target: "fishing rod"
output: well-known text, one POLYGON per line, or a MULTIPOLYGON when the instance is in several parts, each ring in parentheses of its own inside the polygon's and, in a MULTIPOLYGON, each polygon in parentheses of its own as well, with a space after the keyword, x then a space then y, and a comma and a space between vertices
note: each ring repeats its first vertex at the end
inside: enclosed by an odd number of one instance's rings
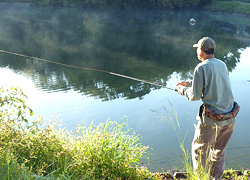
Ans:
POLYGON ((49 63, 56 64, 62 66, 78 69, 80 69, 92 71, 100 72, 116 76, 122 77, 124 78, 133 80, 153 85, 164 88, 171 90, 172 90, 176 91, 177 90, 169 87, 167 87, 167 84, 157 83, 158 82, 153 82, 146 80, 133 77, 124 75, 117 73, 112 72, 99 69, 89 68, 88 67, 76 66, 66 64, 54 61, 44 59, 30 56, 17 53, 13 52, 6 51, 4 50, 0 50, 1 53, 4 53, 21 57, 23 57, 27 58, 44 62, 49 63))

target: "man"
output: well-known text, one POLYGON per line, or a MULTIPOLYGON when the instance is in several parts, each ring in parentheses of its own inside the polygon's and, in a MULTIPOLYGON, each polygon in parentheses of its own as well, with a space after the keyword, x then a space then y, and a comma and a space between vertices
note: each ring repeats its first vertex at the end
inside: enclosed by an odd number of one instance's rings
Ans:
POLYGON ((212 164, 210 174, 216 179, 221 179, 224 170, 226 146, 233 132, 235 120, 235 117, 239 110, 239 106, 234 102, 234 98, 232 93, 228 70, 224 62, 214 57, 216 46, 214 40, 208 37, 204 37, 198 41, 198 43, 192 46, 197 48, 197 57, 201 61, 196 67, 194 71, 194 76, 192 81, 183 81, 177 84, 176 87, 178 93, 186 97, 189 101, 202 100, 203 104, 200 108, 199 114, 197 116, 198 123, 196 127, 194 138, 192 144, 192 157, 194 170, 198 170, 201 167, 208 168, 208 164, 212 164))

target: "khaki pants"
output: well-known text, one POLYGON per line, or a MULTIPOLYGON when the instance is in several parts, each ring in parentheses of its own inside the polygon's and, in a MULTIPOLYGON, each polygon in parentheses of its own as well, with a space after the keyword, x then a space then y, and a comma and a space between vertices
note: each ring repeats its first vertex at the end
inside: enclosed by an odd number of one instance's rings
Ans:
POLYGON ((221 179, 224 170, 225 160, 226 147, 233 132, 234 126, 234 124, 227 125, 220 127, 216 127, 208 125, 205 125, 198 121, 198 125, 196 127, 195 133, 192 145, 192 154, 193 166, 194 170, 198 170, 201 165, 205 168, 210 169, 207 167, 211 167, 211 171, 210 172, 211 176, 215 178, 216 179, 221 179))

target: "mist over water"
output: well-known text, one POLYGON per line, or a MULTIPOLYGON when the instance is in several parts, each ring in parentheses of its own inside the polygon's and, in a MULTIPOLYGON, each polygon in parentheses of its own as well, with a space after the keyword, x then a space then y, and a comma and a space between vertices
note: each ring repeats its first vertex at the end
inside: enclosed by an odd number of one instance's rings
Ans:
MULTIPOLYGON (((200 12, 194 11, 165 11, 135 10, 125 11, 103 10, 90 10, 71 8, 29 7, 0 4, 0 49, 71 65, 99 69, 160 83, 167 83, 169 87, 174 87, 177 82, 184 79, 191 79, 194 67, 199 63, 196 57, 196 50, 191 46, 204 36, 211 36, 217 43, 216 57, 223 60, 227 65, 230 72, 235 99, 241 106, 234 134, 229 144, 226 167, 237 169, 248 166, 250 141, 249 132, 250 126, 247 120, 247 112, 249 99, 248 95, 250 88, 250 75, 247 67, 249 67, 250 27, 248 17, 208 12, 200 16, 200 12), (188 22, 192 18, 196 19, 196 24, 192 26, 188 22)), ((178 158, 181 154, 178 141, 175 133, 168 121, 161 121, 158 115, 150 110, 164 114, 164 106, 171 114, 172 110, 170 103, 177 112, 184 135, 187 131, 186 147, 190 148, 194 130, 195 118, 201 101, 189 102, 175 92, 167 89, 99 72, 75 69, 21 57, 0 53, 0 83, 19 86, 26 91, 29 98, 28 103, 35 112, 36 118, 38 114, 44 115, 46 120, 55 115, 67 129, 73 130, 77 124, 89 124, 93 119, 96 125, 109 119, 120 122, 128 121, 130 127, 143 136, 143 144, 153 148, 150 162, 144 162, 152 171, 160 171, 164 169, 181 168, 182 165, 178 158)))

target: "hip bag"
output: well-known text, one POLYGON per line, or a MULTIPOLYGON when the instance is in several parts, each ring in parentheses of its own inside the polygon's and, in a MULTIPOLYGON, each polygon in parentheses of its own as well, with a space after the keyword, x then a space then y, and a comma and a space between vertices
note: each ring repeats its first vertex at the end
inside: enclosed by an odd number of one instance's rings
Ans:
POLYGON ((235 118, 237 115, 240 109, 240 107, 237 102, 234 102, 232 110, 227 113, 220 114, 215 112, 213 109, 212 111, 208 104, 203 103, 200 107, 199 111, 199 115, 201 118, 203 114, 204 115, 208 117, 217 121, 221 121, 226 120, 233 118, 235 118))

